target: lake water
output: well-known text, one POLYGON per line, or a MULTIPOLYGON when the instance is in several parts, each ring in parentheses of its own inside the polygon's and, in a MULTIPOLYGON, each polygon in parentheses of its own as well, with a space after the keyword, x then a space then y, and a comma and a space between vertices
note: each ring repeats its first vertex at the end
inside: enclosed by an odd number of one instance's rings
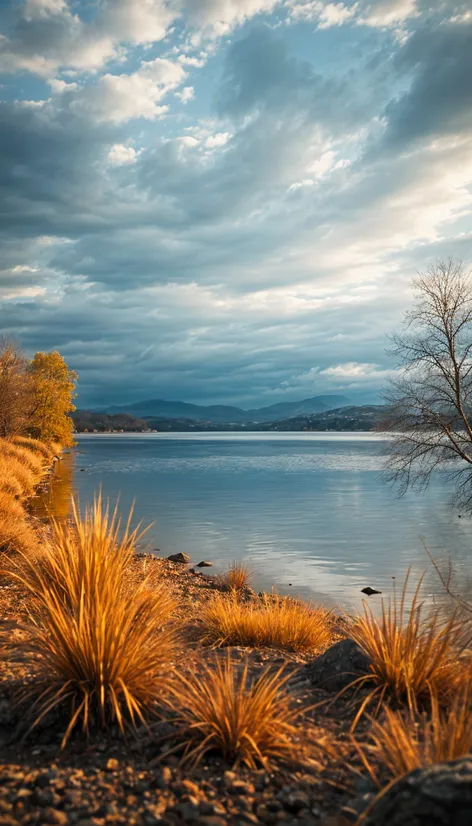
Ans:
MULTIPOLYGON (((73 472, 72 485, 83 507, 100 487, 113 502, 119 495, 121 511, 126 515, 134 499, 136 519, 155 523, 146 538, 150 549, 159 548, 164 556, 182 550, 196 563, 203 559, 213 562, 212 573, 222 572, 234 560, 242 560, 252 568, 255 587, 295 594, 348 608, 360 608, 363 587, 369 585, 388 595, 396 582, 400 588, 409 565, 416 576, 426 569, 425 592, 430 595, 438 591, 438 581, 428 562, 421 537, 436 558, 452 556, 459 580, 466 582, 472 574, 472 522, 452 507, 452 492, 439 477, 426 492, 399 498, 382 480, 382 440, 372 434, 298 433, 221 433, 193 434, 95 434, 78 436, 74 472, 69 458, 60 470, 63 477, 73 472)), ((60 504, 60 491, 67 488, 61 479, 54 495, 60 504)), ((378 596, 370 599, 375 608, 378 596)))

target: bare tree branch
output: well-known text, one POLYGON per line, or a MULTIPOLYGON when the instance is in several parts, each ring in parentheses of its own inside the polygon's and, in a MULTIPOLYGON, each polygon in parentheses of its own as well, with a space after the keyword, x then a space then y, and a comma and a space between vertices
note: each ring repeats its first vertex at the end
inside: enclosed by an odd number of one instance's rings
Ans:
POLYGON ((387 466, 390 480, 404 493, 411 487, 421 489, 427 486, 434 471, 444 469, 456 482, 458 500, 472 511, 472 278, 461 263, 451 259, 446 262, 439 262, 415 279, 416 296, 413 308, 407 313, 403 332, 394 336, 392 352, 398 363, 398 377, 391 381, 385 397, 391 408, 389 418, 378 428, 390 433, 387 466))

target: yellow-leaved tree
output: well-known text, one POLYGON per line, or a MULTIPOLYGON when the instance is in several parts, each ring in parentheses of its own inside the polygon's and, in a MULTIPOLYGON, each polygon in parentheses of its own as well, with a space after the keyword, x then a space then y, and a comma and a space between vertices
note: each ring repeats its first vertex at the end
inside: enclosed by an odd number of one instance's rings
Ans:
POLYGON ((0 342, 0 438, 6 438, 21 434, 26 430, 28 416, 30 389, 30 383, 27 360, 17 344, 6 336, 0 342))
POLYGON ((59 352, 55 351, 50 353, 37 352, 30 364, 30 373, 32 384, 32 399, 28 429, 31 436, 46 442, 54 441, 58 442, 63 446, 70 446, 73 442, 73 422, 68 414, 74 410, 75 385, 77 380, 77 373, 69 368, 59 352))

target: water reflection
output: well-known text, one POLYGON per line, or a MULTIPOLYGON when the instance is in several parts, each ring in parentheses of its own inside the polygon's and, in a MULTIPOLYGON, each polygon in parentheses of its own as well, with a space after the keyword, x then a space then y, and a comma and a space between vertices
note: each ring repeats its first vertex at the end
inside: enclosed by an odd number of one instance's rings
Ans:
MULTIPOLYGON (((146 537, 151 549, 160 547, 164 556, 182 550, 194 560, 207 559, 213 562, 212 573, 218 573, 235 559, 246 562, 254 572, 255 587, 295 594, 352 609, 361 608, 362 588, 369 585, 391 596, 395 581, 401 584, 408 567, 412 567, 411 586, 425 570, 424 595, 429 600, 440 593, 440 584, 424 550, 422 539, 442 563, 451 554, 460 583, 472 574, 472 522, 466 518, 459 519, 452 502, 453 491, 438 477, 424 494, 410 494, 402 499, 380 481, 382 443, 370 434, 270 434, 270 439, 264 434, 152 434, 140 436, 80 436, 74 484, 83 508, 100 486, 113 503, 120 497, 120 508, 125 516, 135 499, 135 520, 154 524, 146 537)), ((368 604, 380 608, 380 597, 371 597, 368 604)))
POLYGON ((45 519, 52 515, 59 520, 67 519, 70 513, 71 499, 73 491, 75 463, 75 452, 65 453, 62 459, 55 462, 50 478, 46 487, 38 492, 36 496, 30 501, 32 514, 41 519, 45 519))

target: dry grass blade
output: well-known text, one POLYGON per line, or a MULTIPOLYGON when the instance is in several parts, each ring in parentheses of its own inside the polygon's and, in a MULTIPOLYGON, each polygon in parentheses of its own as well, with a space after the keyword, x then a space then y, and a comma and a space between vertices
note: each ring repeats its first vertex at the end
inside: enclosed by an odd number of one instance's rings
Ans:
POLYGON ((253 647, 269 647, 292 651, 300 651, 315 652, 326 647, 333 638, 333 614, 322 607, 311 607, 303 602, 273 595, 265 596, 260 600, 241 602, 236 595, 224 595, 218 594, 203 607, 201 616, 203 642, 214 645, 237 645, 253 647))
POLYGON ((437 701, 433 699, 430 717, 424 714, 420 717, 395 711, 386 707, 383 721, 372 720, 371 743, 366 746, 354 741, 357 750, 373 781, 380 787, 386 782, 396 779, 416 769, 440 762, 457 759, 469 753, 472 748, 472 688, 470 680, 455 698, 448 710, 441 709, 437 701))
POLYGON ((233 562, 224 576, 223 583, 228 590, 233 591, 241 591, 245 588, 249 587, 251 579, 251 573, 248 567, 242 563, 233 562))
POLYGON ((293 708, 289 695, 284 690, 288 677, 282 675, 282 668, 277 671, 266 670, 255 679, 249 679, 247 660, 242 666, 233 662, 229 654, 223 661, 219 660, 203 667, 203 671, 188 678, 178 675, 173 690, 173 705, 182 728, 180 745, 183 750, 183 762, 198 763, 208 752, 217 751, 231 764, 244 764, 251 768, 261 765, 266 767, 275 762, 292 762, 301 748, 298 744, 299 734, 295 724, 301 713, 299 708, 293 708))
POLYGON ((438 612, 427 611, 420 601, 421 577, 407 610, 407 589, 409 577, 408 572, 400 599, 396 596, 386 603, 382 600, 382 613, 378 619, 364 601, 364 614, 358 618, 350 629, 350 636, 355 640, 371 659, 371 671, 367 676, 355 681, 358 685, 373 685, 373 689, 362 706, 355 722, 370 700, 376 695, 379 702, 388 694, 398 702, 406 702, 411 711, 416 711, 423 701, 429 702, 433 696, 441 701, 447 698, 460 669, 459 650, 460 630, 453 615, 447 622, 442 620, 438 612))
POLYGON ((82 519, 74 506, 74 526, 54 525, 52 545, 35 558, 25 554, 10 563, 9 572, 29 590, 31 599, 30 612, 23 625, 23 638, 16 643, 17 654, 30 659, 37 673, 35 681, 24 697, 32 701, 36 716, 34 726, 56 706, 67 707, 69 717, 63 743, 78 723, 86 732, 92 723, 104 726, 115 720, 123 731, 127 722, 134 724, 145 719, 146 714, 155 708, 168 681, 169 669, 176 652, 176 635, 168 623, 175 607, 173 601, 163 588, 148 588, 145 580, 131 592, 127 578, 127 567, 133 552, 133 544, 139 534, 130 530, 129 522, 122 532, 116 510, 111 515, 99 496, 82 519))

